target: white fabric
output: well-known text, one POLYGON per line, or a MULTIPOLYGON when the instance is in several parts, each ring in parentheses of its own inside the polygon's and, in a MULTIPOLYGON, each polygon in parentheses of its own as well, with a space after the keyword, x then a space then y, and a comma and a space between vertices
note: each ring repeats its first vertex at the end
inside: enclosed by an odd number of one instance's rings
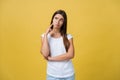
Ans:
MULTIPOLYGON (((72 66, 72 61, 70 60, 65 60, 63 61, 48 61, 47 66, 47 74, 55 77, 60 77, 60 78, 72 76, 74 73, 73 64, 72 66)), ((62 37, 56 38, 51 37, 51 36, 49 33, 48 36, 47 36, 50 48, 51 57, 57 56, 63 54, 67 53, 66 52, 63 41, 63 38, 62 37)), ((70 39, 72 38, 72 35, 71 34, 67 34, 67 38, 70 39)), ((42 37, 44 37, 44 34, 42 34, 42 37)))

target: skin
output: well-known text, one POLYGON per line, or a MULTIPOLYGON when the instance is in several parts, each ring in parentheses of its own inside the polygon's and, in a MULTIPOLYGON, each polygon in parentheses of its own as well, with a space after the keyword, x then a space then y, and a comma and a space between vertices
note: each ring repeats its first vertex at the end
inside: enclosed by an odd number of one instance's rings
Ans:
POLYGON ((46 33, 45 33, 43 38, 42 39, 42 43, 41 52, 43 56, 46 60, 55 61, 59 61, 68 60, 74 58, 74 50, 73 39, 71 39, 73 38, 69 39, 70 45, 68 49, 68 50, 69 51, 64 54, 62 54, 58 56, 53 57, 49 56, 50 52, 49 44, 48 43, 47 36, 49 33, 52 37, 56 38, 61 37, 60 30, 61 26, 63 25, 64 19, 62 15, 60 14, 56 14, 53 19, 53 22, 46 31, 46 33), (51 31, 51 28, 50 28, 53 24, 53 28, 51 31))

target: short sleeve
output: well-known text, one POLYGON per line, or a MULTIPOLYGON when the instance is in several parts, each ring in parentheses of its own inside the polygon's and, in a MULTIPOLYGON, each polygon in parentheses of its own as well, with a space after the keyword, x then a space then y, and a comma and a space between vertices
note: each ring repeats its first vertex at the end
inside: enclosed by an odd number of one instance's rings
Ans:
POLYGON ((68 40, 74 37, 70 34, 67 34, 67 36, 68 40))
POLYGON ((40 36, 43 38, 44 37, 44 33, 40 36))

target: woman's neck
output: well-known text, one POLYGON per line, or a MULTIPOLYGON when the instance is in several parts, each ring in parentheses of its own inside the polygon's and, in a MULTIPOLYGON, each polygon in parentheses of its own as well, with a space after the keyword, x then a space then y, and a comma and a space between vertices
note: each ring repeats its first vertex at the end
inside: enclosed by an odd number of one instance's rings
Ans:
POLYGON ((53 33, 57 34, 60 33, 60 29, 54 29, 53 27, 53 31, 52 29, 53 33))

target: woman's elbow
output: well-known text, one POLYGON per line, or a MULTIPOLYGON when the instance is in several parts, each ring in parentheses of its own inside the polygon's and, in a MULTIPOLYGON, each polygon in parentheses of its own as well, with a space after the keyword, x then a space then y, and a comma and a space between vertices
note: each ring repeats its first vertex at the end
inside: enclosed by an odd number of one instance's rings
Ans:
POLYGON ((74 53, 68 56, 70 57, 68 58, 73 59, 74 57, 74 53))
POLYGON ((40 52, 43 56, 44 58, 45 56, 45 58, 49 56, 46 54, 45 55, 45 51, 44 53, 41 49, 40 52))
POLYGON ((72 55, 71 58, 72 60, 74 57, 74 55, 72 55))

